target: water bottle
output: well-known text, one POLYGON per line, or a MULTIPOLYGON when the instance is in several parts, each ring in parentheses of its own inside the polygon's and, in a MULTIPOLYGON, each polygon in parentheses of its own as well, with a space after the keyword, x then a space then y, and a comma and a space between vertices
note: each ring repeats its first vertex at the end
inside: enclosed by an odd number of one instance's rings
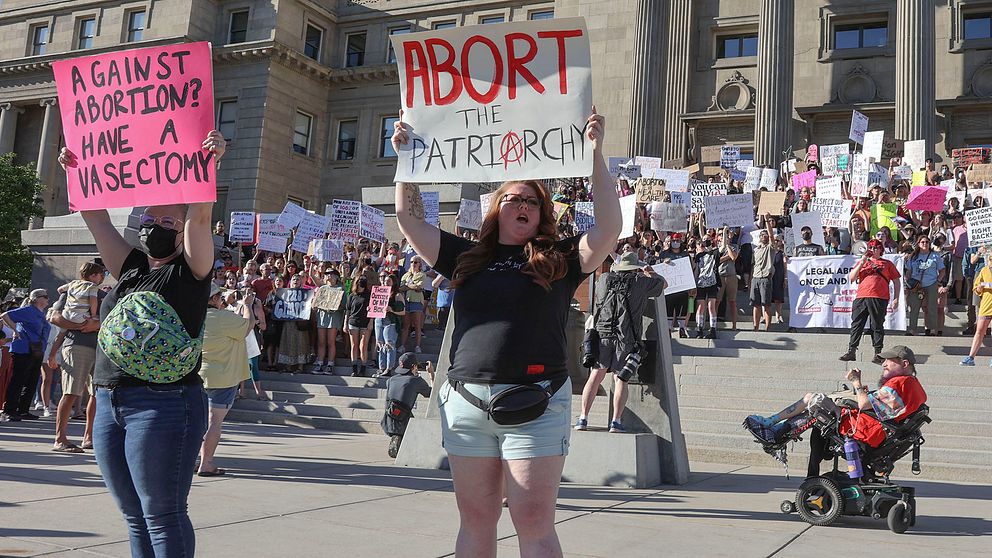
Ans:
POLYGON ((856 479, 861 478, 863 475, 858 443, 852 438, 846 438, 844 445, 845 456, 847 461, 849 478, 856 479))

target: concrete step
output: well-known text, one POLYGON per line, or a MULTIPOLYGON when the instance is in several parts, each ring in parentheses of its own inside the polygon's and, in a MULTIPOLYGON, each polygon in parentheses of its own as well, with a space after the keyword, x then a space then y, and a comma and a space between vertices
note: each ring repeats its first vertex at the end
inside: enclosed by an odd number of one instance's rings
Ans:
MULTIPOLYGON (((773 333, 762 339, 734 338, 723 332, 719 332, 716 339, 673 339, 673 348, 680 347, 730 349, 751 349, 779 351, 793 351, 798 349, 814 352, 845 352, 850 339, 848 335, 814 334, 792 334, 782 335, 773 333), (807 339, 796 339, 801 336, 807 336, 807 339)), ((900 345, 907 345, 920 355, 959 354, 956 349, 968 349, 972 339, 963 337, 909 337, 901 336, 885 336, 885 346, 900 345)), ((871 337, 862 337, 861 347, 866 351, 871 349, 871 337)), ((986 338, 987 343, 992 342, 991 338, 986 338)))
POLYGON ((379 419, 371 420, 344 418, 303 416, 282 412, 262 411, 232 408, 227 415, 227 420, 250 423, 290 426, 342 432, 359 433, 383 433, 379 423, 379 419))
MULTIPOLYGON (((721 357, 687 357, 682 359, 682 364, 674 364, 675 374, 680 375, 759 378, 772 382, 786 381, 799 383, 808 380, 827 380, 844 381, 850 363, 842 362, 814 362, 803 365, 787 362, 771 361, 756 367, 744 359, 729 359, 721 357)), ((975 374, 972 368, 955 365, 929 365, 918 370, 921 379, 927 389, 934 386, 979 387, 992 387, 992 371, 986 374, 975 374)), ((871 384, 881 373, 880 367, 869 364, 854 366, 862 369, 864 380, 871 384)))
POLYGON ((303 384, 313 384, 358 387, 376 387, 385 388, 387 378, 355 377, 350 376, 350 367, 347 374, 321 375, 306 373, 297 373, 261 372, 260 379, 265 386, 267 382, 277 382, 281 383, 296 382, 303 384))
MULTIPOLYGON (((781 361, 793 362, 798 361, 806 365, 812 362, 820 363, 839 362, 839 358, 846 350, 846 343, 833 350, 822 350, 793 348, 788 350, 773 350, 767 349, 757 350, 742 348, 684 347, 676 348, 673 344, 673 361, 677 363, 688 357, 717 357, 738 359, 738 363, 752 363, 759 365, 764 362, 781 361), (804 358, 798 359, 799 354, 804 358)), ((933 365, 957 366, 970 350, 967 346, 945 348, 944 352, 931 354, 917 353, 917 367, 933 365)), ((857 366, 863 368, 874 366, 871 362, 873 355, 870 348, 858 352, 858 361, 848 363, 849 366, 857 366)), ((983 347, 977 358, 978 367, 987 366, 987 358, 992 355, 992 350, 983 347)), ((895 344, 887 342, 887 347, 895 344)))
POLYGON ((238 400, 232 409, 257 412, 266 412, 283 413, 300 416, 311 417, 358 419, 368 421, 377 421, 381 419, 384 413, 383 404, 378 407, 358 407, 347 405, 326 405, 320 404, 286 403, 272 401, 238 400))
POLYGON ((267 390, 305 394, 339 396, 362 398, 378 398, 380 394, 380 387, 374 384, 369 387, 359 387, 345 384, 341 385, 310 383, 305 383, 297 381, 265 381, 262 386, 267 390))
POLYGON ((305 404, 338 407, 350 407, 358 409, 384 409, 384 399, 380 397, 361 397, 329 395, 318 395, 309 393, 278 391, 267 390, 270 400, 279 403, 305 404))

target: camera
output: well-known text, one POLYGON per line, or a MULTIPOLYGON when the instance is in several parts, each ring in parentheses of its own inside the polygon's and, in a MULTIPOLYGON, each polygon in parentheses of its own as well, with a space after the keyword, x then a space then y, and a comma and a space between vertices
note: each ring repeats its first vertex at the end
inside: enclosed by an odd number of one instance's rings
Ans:
POLYGON ((638 372, 642 358, 637 349, 630 352, 622 369, 616 373, 617 378, 624 382, 629 382, 632 377, 638 372))

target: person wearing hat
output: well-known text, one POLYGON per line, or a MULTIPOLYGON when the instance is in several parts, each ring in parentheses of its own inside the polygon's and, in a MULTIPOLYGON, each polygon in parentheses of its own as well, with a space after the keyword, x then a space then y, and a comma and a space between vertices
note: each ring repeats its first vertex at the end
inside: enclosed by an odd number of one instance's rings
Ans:
POLYGON ((30 292, 27 305, 0 314, 0 318, 7 327, 13 331, 13 340, 11 344, 12 366, 11 378, 7 388, 3 411, 0 415, 0 421, 14 421, 39 418, 28 411, 40 376, 41 366, 51 329, 44 312, 49 303, 48 293, 43 289, 35 289, 30 292))
POLYGON ((813 232, 810 226, 803 226, 800 231, 801 233, 802 243, 795 246, 794 257, 807 257, 820 256, 825 254, 824 247, 813 242, 813 232))
POLYGON ((610 432, 623 434, 622 418, 628 394, 628 385, 615 374, 622 370, 633 352, 644 349, 640 343, 641 320, 648 298, 661 295, 666 285, 665 279, 648 266, 638 260, 636 252, 627 252, 622 255, 609 272, 601 275, 595 286, 595 301, 592 314, 593 327, 599 332, 600 341, 597 361, 591 367, 589 377, 583 389, 581 409, 575 424, 575 430, 586 430, 588 426, 588 416, 600 385, 608 372, 614 372, 614 390, 613 413, 609 428, 610 432))
POLYGON ((840 361, 853 361, 857 359, 856 351, 864 332, 864 328, 869 319, 875 355, 872 362, 880 365, 883 359, 880 355, 884 342, 884 323, 890 296, 889 284, 892 283, 895 295, 892 300, 893 309, 897 307, 902 297, 901 275, 895 265, 882 257, 884 248, 881 241, 874 239, 868 242, 865 253, 848 275, 849 282, 856 282, 858 286, 856 296, 852 308, 850 337, 848 351, 840 357, 840 361))
MULTIPOLYGON (((400 356, 395 373, 390 375, 386 383, 386 411, 381 421, 381 425, 385 433, 390 436, 388 454, 391 458, 395 458, 400 447, 410 417, 418 395, 429 398, 431 394, 431 385, 419 376, 417 357, 414 352, 407 352, 400 356)), ((434 374, 433 365, 428 361, 425 366, 433 384, 434 374)))
MULTIPOLYGON (((880 421, 901 422, 917 411, 927 400, 927 395, 917 377, 915 353, 906 346, 898 345, 877 355, 882 359, 882 375, 878 382, 878 390, 871 390, 862 383, 862 371, 856 367, 847 372, 846 380, 851 382, 851 389, 830 394, 810 393, 778 413, 770 416, 749 415, 743 424, 756 438, 769 443, 781 442, 788 435, 796 435, 812 426, 811 415, 806 410, 814 404, 831 409, 840 420, 839 433, 864 443, 873 448, 879 447, 885 440, 887 434, 880 421)), ((811 449, 807 477, 819 476, 820 461, 832 458, 826 447, 827 441, 816 427, 810 430, 811 449)))

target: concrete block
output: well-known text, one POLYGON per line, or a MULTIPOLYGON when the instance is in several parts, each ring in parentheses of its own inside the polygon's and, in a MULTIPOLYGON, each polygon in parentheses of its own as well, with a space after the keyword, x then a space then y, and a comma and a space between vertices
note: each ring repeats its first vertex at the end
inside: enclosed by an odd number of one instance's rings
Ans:
POLYGON ((399 466, 432 469, 449 469, 446 451, 442 448, 440 419, 422 418, 410 418, 395 464, 399 466))
POLYGON ((662 477, 659 459, 659 437, 653 434, 611 434, 607 432, 575 432, 571 437, 569 455, 566 460, 562 476, 562 481, 590 485, 636 488, 645 488, 660 485, 662 477))

